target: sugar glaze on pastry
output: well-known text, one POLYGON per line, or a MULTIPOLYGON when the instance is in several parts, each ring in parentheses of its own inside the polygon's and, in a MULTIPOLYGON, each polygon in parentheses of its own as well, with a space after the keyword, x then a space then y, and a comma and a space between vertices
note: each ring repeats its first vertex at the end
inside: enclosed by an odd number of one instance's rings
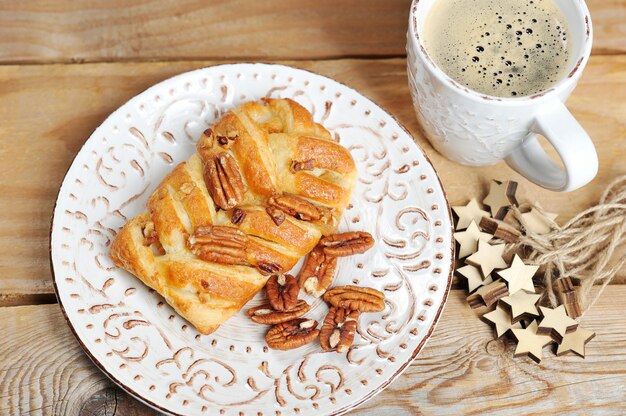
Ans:
POLYGON ((286 272, 315 247, 321 237, 335 232, 342 214, 349 201, 357 176, 355 164, 348 150, 335 142, 324 127, 314 122, 310 113, 295 101, 287 99, 264 99, 259 102, 247 102, 225 113, 215 125, 205 131, 196 146, 197 152, 167 175, 148 199, 146 210, 128 222, 118 234, 111 247, 110 256, 116 265, 133 274, 164 297, 169 304, 203 334, 210 334, 235 313, 261 289, 271 273, 286 272))

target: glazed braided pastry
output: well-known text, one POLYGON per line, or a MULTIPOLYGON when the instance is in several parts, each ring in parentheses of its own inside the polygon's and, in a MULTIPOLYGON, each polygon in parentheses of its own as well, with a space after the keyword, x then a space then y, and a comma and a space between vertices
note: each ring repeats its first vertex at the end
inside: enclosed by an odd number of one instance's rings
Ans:
POLYGON ((172 307, 204 334, 209 334, 235 313, 264 286, 268 276, 273 273, 286 272, 315 247, 321 236, 333 233, 348 202, 356 180, 355 164, 348 150, 333 141, 329 132, 314 121, 306 109, 290 99, 265 99, 260 102, 247 102, 228 112, 211 128, 204 131, 196 146, 197 152, 167 175, 149 198, 146 211, 129 221, 118 234, 110 249, 110 256, 116 265, 132 273, 163 296, 172 307))

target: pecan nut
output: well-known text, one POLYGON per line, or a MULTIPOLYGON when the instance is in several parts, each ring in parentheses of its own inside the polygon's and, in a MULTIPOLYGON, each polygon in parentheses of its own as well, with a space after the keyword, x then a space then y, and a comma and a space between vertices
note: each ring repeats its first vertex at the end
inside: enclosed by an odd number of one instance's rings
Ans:
POLYGON ((344 233, 327 236, 320 240, 320 245, 324 247, 324 253, 338 257, 364 253, 374 245, 374 240, 370 233, 364 232, 348 232, 344 233))
POLYGON ((268 202, 272 207, 276 208, 285 213, 303 221, 314 221, 318 220, 322 217, 322 213, 310 202, 300 197, 292 195, 282 194, 284 195, 279 195, 270 197, 268 202))
POLYGON ((297 281, 294 276, 287 274, 275 274, 269 278, 266 284, 266 292, 270 304, 276 311, 290 311, 296 308, 298 301, 299 286, 297 281))
POLYGON ((247 314, 250 318, 253 321, 260 324, 268 324, 273 325, 289 321, 302 316, 310 310, 310 306, 305 300, 299 300, 295 308, 289 311, 275 311, 270 304, 264 304, 247 310, 247 314))
POLYGON ((245 210, 238 208, 234 208, 231 218, 231 223, 237 225, 241 224, 244 220, 247 214, 245 210))
POLYGON ((205 261, 231 265, 249 265, 246 252, 247 242, 247 238, 246 234, 236 228, 227 226, 205 226, 197 228, 187 241, 188 246, 192 253, 205 261))
POLYGON ((273 274, 281 272, 283 270, 282 266, 278 264, 273 262, 269 262, 261 261, 255 266, 264 274, 273 274))
POLYGON ((318 324, 317 321, 304 318, 300 318, 285 322, 280 323, 271 328, 266 335, 266 342, 270 348, 281 350, 288 350, 300 347, 314 341, 319 335, 320 331, 316 328, 318 324))
POLYGON ((308 256, 298 276, 299 285, 308 293, 316 297, 322 296, 330 286, 334 278, 334 275, 337 264, 337 259, 336 257, 325 254, 323 248, 318 246, 308 256))
POLYGON ((338 308, 333 306, 330 309, 322 325, 320 332, 320 346, 326 351, 336 351, 340 353, 344 352, 351 346, 355 336, 359 312, 342 308, 338 308))
POLYGON ((313 170, 315 167, 315 161, 311 159, 303 161, 299 161, 293 160, 291 166, 291 171, 294 172, 305 170, 313 170))
POLYGON ((230 132, 219 134, 221 133, 216 133, 216 139, 219 145, 228 149, 232 146, 232 142, 233 142, 239 138, 239 134, 235 131, 228 131, 230 132))
POLYGON ((385 309, 385 305, 384 301, 385 297, 383 293, 372 288, 353 286, 343 286, 335 287, 327 291, 324 295, 324 300, 334 306, 340 308, 344 308, 361 312, 379 312, 385 309))
POLYGON ((285 221, 286 217, 284 212, 273 206, 267 206, 266 209, 267 214, 271 217, 274 223, 278 226, 279 226, 285 221))
POLYGON ((158 234, 156 232, 154 224, 152 221, 147 221, 143 227, 142 231, 144 238, 144 245, 149 246, 157 242, 159 242, 158 234))
POLYGON ((211 157, 206 161, 204 171, 204 178, 209 192, 216 205, 224 210, 233 208, 243 200, 245 191, 245 187, 236 161, 231 155, 225 152, 222 152, 211 157))

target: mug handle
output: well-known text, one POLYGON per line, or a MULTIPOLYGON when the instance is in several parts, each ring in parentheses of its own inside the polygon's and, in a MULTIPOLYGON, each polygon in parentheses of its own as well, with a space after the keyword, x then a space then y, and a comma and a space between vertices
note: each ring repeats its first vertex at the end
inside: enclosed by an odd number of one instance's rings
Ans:
POLYGON ((596 150, 589 136, 583 128, 560 100, 554 100, 539 108, 531 132, 523 142, 521 146, 514 150, 505 160, 510 167, 536 184, 550 190, 564 192, 572 191, 581 187, 588 183, 596 176, 598 169, 598 160, 596 150), (533 133, 541 134, 553 145, 563 164, 564 169, 558 166, 548 155, 544 150, 533 133))

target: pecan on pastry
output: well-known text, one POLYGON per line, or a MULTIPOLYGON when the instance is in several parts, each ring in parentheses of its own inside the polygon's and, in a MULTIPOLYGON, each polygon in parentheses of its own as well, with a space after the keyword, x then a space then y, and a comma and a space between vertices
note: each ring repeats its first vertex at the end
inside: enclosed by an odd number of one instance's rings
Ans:
POLYGON ((234 207, 243 200, 245 189, 237 163, 233 157, 227 152, 222 152, 214 155, 205 164, 204 177, 210 194, 216 205, 223 209, 230 209, 234 207))
POLYGON ((374 240, 370 233, 364 232, 347 232, 345 233, 330 235, 321 239, 320 244, 324 249, 324 253, 338 257, 364 253, 374 245, 374 240))
POLYGON ((190 251, 203 260, 222 264, 237 265, 248 265, 246 251, 247 235, 236 228, 227 226, 208 226, 206 227, 198 227, 188 240, 190 251))
POLYGON ((317 209, 315 205, 304 199, 293 195, 284 194, 282 195, 276 195, 269 198, 268 202, 272 207, 276 208, 289 215, 297 219, 305 221, 314 221, 318 220, 322 217, 322 213, 317 209))
POLYGON ((241 224, 244 220, 246 216, 247 215, 245 210, 238 208, 234 208, 231 218, 231 223, 237 225, 241 224))
POLYGON ((322 325, 320 332, 320 344, 323 350, 328 351, 334 350, 340 353, 344 352, 351 346, 355 336, 359 312, 342 308, 338 308, 333 306, 330 309, 322 325))
POLYGON ((326 254, 322 247, 318 246, 309 254, 298 276, 299 285, 308 293, 316 297, 322 296, 331 285, 334 278, 334 275, 337 264, 337 258, 326 254))
POLYGON ((299 286, 295 277, 289 274, 274 274, 268 280, 266 286, 266 291, 269 302, 274 309, 280 311, 288 311, 292 310, 297 306, 298 300, 299 286))
POLYGON ((351 285, 347 286, 341 286, 335 287, 327 291, 324 295, 324 300, 334 306, 340 308, 344 308, 361 312, 379 312, 385 309, 384 294, 381 292, 372 288, 354 286, 351 285))
POLYGON ((247 310, 247 315, 255 322, 261 324, 268 324, 273 325, 291 320, 302 316, 310 310, 310 306, 305 300, 299 300, 295 308, 288 311, 280 311, 274 310, 270 304, 264 304, 247 310))
POLYGON ((158 236, 154 227, 154 223, 151 221, 147 221, 142 230, 142 233, 144 237, 144 243, 147 247, 159 241, 158 236))
POLYGON ((315 161, 310 159, 309 160, 303 161, 299 161, 293 160, 290 168, 291 168, 292 172, 304 171, 309 170, 313 170, 315 167, 315 161))
POLYGON ((276 207, 275 207, 271 205, 266 208, 266 210, 267 214, 271 217, 274 223, 278 226, 279 226, 285 221, 286 217, 284 212, 276 207))
POLYGON ((317 321, 304 318, 299 318, 286 322, 280 323, 271 328, 266 335, 266 342, 270 348, 281 350, 287 350, 297 348, 310 343, 318 337, 320 331, 316 328, 318 324, 317 321))

